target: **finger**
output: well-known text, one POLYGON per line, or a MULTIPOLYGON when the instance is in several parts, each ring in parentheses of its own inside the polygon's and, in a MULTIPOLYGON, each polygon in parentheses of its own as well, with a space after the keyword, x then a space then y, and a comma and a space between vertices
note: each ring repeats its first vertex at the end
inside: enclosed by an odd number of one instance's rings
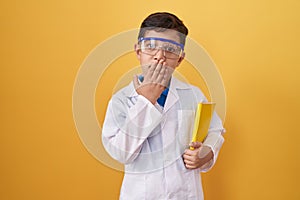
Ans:
POLYGON ((202 143, 200 142, 193 142, 188 145, 191 147, 196 148, 200 148, 202 145, 202 143))
POLYGON ((164 81, 168 68, 167 70, 166 63, 164 62, 162 62, 162 66, 160 71, 157 77, 157 82, 166 87, 168 85, 164 83, 166 81, 164 81))
POLYGON ((140 88, 140 83, 138 79, 138 75, 134 75, 133 80, 134 87, 136 90, 139 86, 140 88))
POLYGON ((174 70, 173 68, 166 66, 166 64, 163 66, 165 69, 164 75, 162 81, 162 85, 167 86, 168 86, 169 82, 174 70))
POLYGON ((184 161, 185 159, 189 160, 190 156, 186 154, 184 154, 183 157, 184 161))
POLYGON ((152 82, 152 77, 154 72, 157 65, 157 61, 155 61, 151 63, 144 77, 144 82, 148 82, 146 83, 152 82))
POLYGON ((148 71, 151 65, 151 63, 149 64, 145 64, 141 66, 143 75, 145 75, 148 71))
POLYGON ((186 149, 188 150, 186 150, 184 155, 190 156, 194 156, 198 154, 198 151, 192 150, 186 149))
POLYGON ((196 164, 192 161, 188 160, 184 160, 184 163, 188 165, 193 165, 196 164))
POLYGON ((197 166, 187 164, 185 165, 187 169, 195 169, 196 167, 197 166))
POLYGON ((191 156, 193 152, 193 150, 186 149, 184 153, 184 155, 186 155, 191 156))
POLYGON ((184 161, 191 162, 195 162, 195 157, 193 156, 185 155, 183 158, 184 161))
POLYGON ((155 69, 152 75, 152 81, 156 83, 160 83, 157 81, 159 75, 162 68, 163 60, 160 60, 157 64, 155 69))
POLYGON ((183 162, 189 164, 193 163, 193 161, 189 159, 183 159, 183 162))

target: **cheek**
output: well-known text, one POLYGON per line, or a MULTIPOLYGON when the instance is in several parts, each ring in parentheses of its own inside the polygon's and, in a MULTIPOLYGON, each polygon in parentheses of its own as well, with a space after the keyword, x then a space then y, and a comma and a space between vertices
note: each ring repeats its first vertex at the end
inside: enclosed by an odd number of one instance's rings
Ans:
POLYGON ((144 70, 143 66, 151 64, 151 59, 146 58, 148 57, 142 56, 141 56, 139 61, 140 63, 140 67, 141 65, 144 72, 144 70))
POLYGON ((170 62, 168 59, 166 63, 168 67, 175 69, 178 65, 178 60, 171 60, 170 62))
POLYGON ((151 65, 151 59, 150 59, 145 56, 140 56, 140 60, 139 58, 141 69, 142 69, 142 73, 145 74, 147 72, 149 67, 148 67, 150 63, 151 65))
POLYGON ((141 64, 145 64, 150 63, 150 60, 148 59, 146 58, 148 57, 142 56, 141 57, 140 62, 141 64))

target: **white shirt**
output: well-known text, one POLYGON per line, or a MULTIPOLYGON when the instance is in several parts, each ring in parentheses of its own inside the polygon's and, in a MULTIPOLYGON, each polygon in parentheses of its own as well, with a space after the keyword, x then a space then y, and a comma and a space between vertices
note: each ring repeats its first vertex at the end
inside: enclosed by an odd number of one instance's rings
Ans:
POLYGON ((200 172, 208 171, 215 163, 220 149, 224 141, 222 134, 224 130, 220 118, 214 113, 207 138, 202 145, 210 147, 214 155, 213 159, 199 169, 186 169, 182 157, 184 150, 188 148, 191 138, 194 119, 197 103, 207 101, 202 92, 196 87, 180 81, 172 76, 168 95, 163 109, 158 104, 154 105, 144 97, 137 94, 132 83, 115 94, 110 101, 108 107, 102 131, 102 138, 103 144, 106 150, 112 157, 125 165, 125 172, 120 195, 120 200, 164 200, 168 199, 181 200, 203 200, 203 195, 200 172))

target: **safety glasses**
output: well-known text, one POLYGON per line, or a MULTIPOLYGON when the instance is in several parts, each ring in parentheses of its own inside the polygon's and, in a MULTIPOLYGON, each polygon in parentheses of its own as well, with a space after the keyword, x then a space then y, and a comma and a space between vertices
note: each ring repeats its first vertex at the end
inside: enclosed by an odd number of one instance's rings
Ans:
POLYGON ((164 58, 165 57, 169 59, 178 59, 182 54, 184 49, 184 45, 176 42, 172 40, 164 39, 166 38, 147 37, 143 37, 139 39, 139 46, 142 53, 147 54, 152 56, 156 55, 159 50, 162 50, 164 54, 164 58))

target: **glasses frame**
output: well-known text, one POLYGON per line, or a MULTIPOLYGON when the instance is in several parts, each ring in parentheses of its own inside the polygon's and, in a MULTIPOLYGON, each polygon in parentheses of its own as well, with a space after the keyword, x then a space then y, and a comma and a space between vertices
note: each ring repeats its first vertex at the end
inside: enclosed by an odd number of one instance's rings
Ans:
MULTIPOLYGON (((167 39, 163 38, 153 37, 142 37, 138 39, 139 46, 142 41, 152 40, 156 40, 164 42, 168 42, 175 45, 180 47, 181 50, 179 56, 178 54, 178 58, 180 58, 184 52, 184 45, 179 43, 172 40, 167 39)), ((165 50, 160 47, 160 49, 162 49, 164 53, 164 56, 167 58, 167 57, 165 55, 165 51, 167 50, 165 50)), ((148 54, 144 52, 140 51, 143 53, 147 54, 147 55, 151 55, 152 54, 148 54)), ((169 59, 178 59, 176 58, 168 58, 169 59)), ((156 54, 158 52, 157 50, 156 54)))

